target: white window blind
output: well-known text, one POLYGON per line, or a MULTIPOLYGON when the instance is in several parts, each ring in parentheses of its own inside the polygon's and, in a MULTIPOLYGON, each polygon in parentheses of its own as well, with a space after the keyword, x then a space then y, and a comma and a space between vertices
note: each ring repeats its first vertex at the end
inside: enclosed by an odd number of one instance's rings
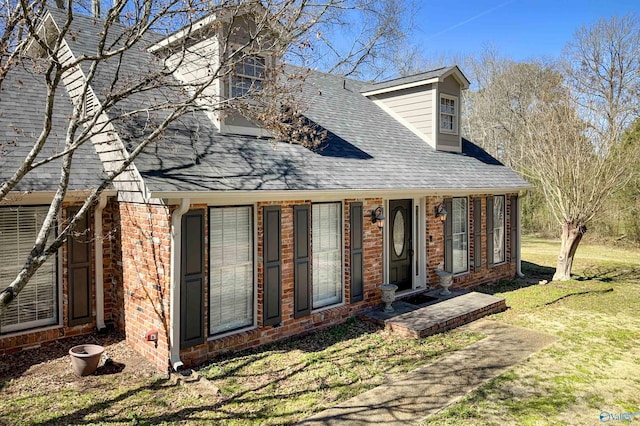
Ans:
POLYGON ((452 202, 453 238, 453 273, 457 273, 466 272, 468 269, 468 237, 467 198, 453 198, 452 202))
POLYGON ((312 243, 313 263, 312 267, 313 283, 313 305, 314 309, 342 302, 342 243, 341 220, 341 203, 327 203, 325 204, 312 204, 312 243))
POLYGON ((505 261, 505 196, 495 196, 493 200, 493 246, 494 250, 493 259, 493 263, 496 264, 501 263, 505 261))
POLYGON ((441 132, 457 134, 457 98, 453 96, 441 95, 440 100, 440 130, 441 132))
POLYGON ((210 208, 209 213, 210 274, 209 303, 209 333, 213 335, 252 325, 254 308, 254 281, 252 208, 248 206, 238 207, 210 208))
MULTIPOLYGON (((57 323, 57 298, 56 259, 54 255, 41 266, 16 298, 9 306, 0 320, 0 332, 5 333, 43 326, 57 323)), ((26 207, 0 207, 0 282, 3 287, 13 281, 29 253, 48 210, 48 206, 30 206, 26 207)))

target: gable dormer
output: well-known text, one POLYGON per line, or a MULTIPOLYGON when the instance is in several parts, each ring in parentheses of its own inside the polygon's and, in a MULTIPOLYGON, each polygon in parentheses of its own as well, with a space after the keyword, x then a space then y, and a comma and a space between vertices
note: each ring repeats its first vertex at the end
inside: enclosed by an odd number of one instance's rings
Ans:
POLYGON ((361 89, 361 93, 434 148, 438 150, 456 152, 462 152, 462 140, 460 130, 461 102, 461 91, 467 89, 470 83, 456 65, 410 76, 369 85, 361 89))
POLYGON ((161 40, 147 50, 158 56, 164 55, 167 66, 174 71, 174 76, 180 81, 195 88, 210 81, 213 74, 216 78, 204 90, 199 102, 208 112, 214 124, 220 132, 260 136, 266 136, 267 132, 255 121, 229 107, 229 99, 239 99, 244 103, 251 104, 252 93, 261 90, 267 71, 276 67, 279 61, 271 48, 274 39, 268 31, 257 28, 256 21, 261 21, 256 14, 269 13, 255 5, 255 8, 237 12, 234 16, 210 15, 187 27, 161 40))

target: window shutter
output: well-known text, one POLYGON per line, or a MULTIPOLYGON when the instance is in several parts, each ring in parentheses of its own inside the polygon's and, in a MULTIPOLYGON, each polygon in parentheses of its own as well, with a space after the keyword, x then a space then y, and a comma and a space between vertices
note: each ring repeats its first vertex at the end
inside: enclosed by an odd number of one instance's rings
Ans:
POLYGON ((310 314, 311 310, 311 293, 310 270, 310 205, 296 205, 294 208, 294 280, 295 284, 294 291, 294 317, 297 318, 310 314))
POLYGON ((519 201, 517 195, 510 197, 510 261, 516 261, 518 257, 518 252, 520 244, 518 240, 518 227, 519 229, 518 217, 519 201))
POLYGON ((363 207, 362 203, 351 203, 350 208, 350 278, 351 282, 350 289, 351 294, 350 299, 351 303, 364 300, 363 266, 363 207))
POLYGON ((281 321, 281 206, 265 206, 263 210, 263 225, 264 229, 263 236, 264 277, 263 306, 263 325, 278 325, 281 321))
POLYGON ((482 263, 482 249, 481 245, 482 237, 482 226, 481 219, 482 215, 481 208, 481 198, 474 198, 473 202, 473 206, 474 242, 474 268, 477 272, 477 270, 481 269, 482 263))
POLYGON ((493 265, 494 256, 493 231, 493 224, 494 220, 493 213, 493 196, 488 196, 486 200, 486 236, 487 250, 486 254, 487 258, 487 268, 493 265))
POLYGON ((453 206, 452 199, 447 197, 444 201, 445 210, 448 212, 444 225, 444 230, 445 266, 445 271, 449 272, 453 272, 453 206))
MULTIPOLYGON (((90 258, 91 260, 90 243, 89 222, 87 213, 84 216, 78 219, 70 237, 67 239, 68 254, 67 267, 68 265, 69 305, 69 325, 74 326, 74 325, 85 324, 91 321, 91 278, 90 258)), ((67 217, 71 218, 76 214, 79 208, 67 208, 67 217)), ((97 261, 102 261, 102 259, 97 259, 97 261)))
POLYGON ((204 343, 204 238, 204 210, 192 210, 182 216, 181 265, 180 320, 180 345, 181 349, 204 343))

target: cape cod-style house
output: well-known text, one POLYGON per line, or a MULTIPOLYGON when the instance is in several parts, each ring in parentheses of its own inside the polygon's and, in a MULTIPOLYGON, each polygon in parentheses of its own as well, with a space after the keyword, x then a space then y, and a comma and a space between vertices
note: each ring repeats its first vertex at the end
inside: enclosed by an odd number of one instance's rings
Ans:
MULTIPOLYGON (((401 296, 437 286, 436 268, 440 265, 454 274, 454 286, 467 288, 514 277, 519 269, 518 193, 529 184, 460 134, 461 93, 470 83, 457 65, 402 78, 374 84, 310 70, 301 95, 309 106, 304 117, 328 132, 320 150, 294 144, 273 144, 255 123, 235 115, 217 117, 199 110, 179 119, 166 131, 162 141, 140 155, 122 179, 115 180, 80 226, 80 237, 70 238, 61 250, 40 269, 0 321, 0 354, 111 326, 124 332, 128 343, 162 370, 197 364, 222 352, 250 347, 336 324, 381 303, 379 285, 394 282, 401 296), (148 340, 148 333, 157 334, 157 341, 148 340)), ((30 173, 0 206, 0 282, 9 282, 23 261, 57 185, 58 164, 54 162, 30 173)), ((20 163, 41 126, 45 89, 36 71, 22 65, 11 71, 0 95, 1 127, 0 179, 4 179, 20 163)), ((89 189, 99 185, 114 156, 123 155, 141 133, 132 120, 96 137, 76 154, 69 192, 62 217, 73 210, 89 189)), ((83 78, 83 68, 66 77, 55 111, 49 150, 61 148, 74 95, 74 81, 83 78)), ((75 16, 66 54, 76 57, 92 51, 97 38, 94 18, 75 16)), ((127 58, 129 68, 142 72, 157 57, 168 54, 180 33, 150 41, 147 49, 127 58)), ((187 79, 198 73, 197 62, 189 62, 175 78, 187 79)), ((217 88, 222 94, 245 87, 232 77, 217 88)), ((47 31, 56 31, 58 15, 50 10, 42 22, 47 31)), ((271 60, 256 58, 253 67, 269 67, 271 60)), ((105 88, 91 87, 97 103, 105 88)), ((259 73, 250 73, 240 78, 257 80, 259 73)), ((132 97, 129 102, 144 102, 144 98, 132 97)))

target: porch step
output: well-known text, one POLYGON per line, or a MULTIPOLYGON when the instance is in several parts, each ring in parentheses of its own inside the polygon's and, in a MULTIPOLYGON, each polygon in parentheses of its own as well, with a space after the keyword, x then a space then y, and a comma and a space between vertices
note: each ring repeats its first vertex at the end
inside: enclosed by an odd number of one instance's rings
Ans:
POLYGON ((477 292, 471 292, 407 312, 385 320, 384 323, 387 329, 409 338, 422 338, 461 326, 491 314, 501 312, 507 309, 505 299, 477 292))

